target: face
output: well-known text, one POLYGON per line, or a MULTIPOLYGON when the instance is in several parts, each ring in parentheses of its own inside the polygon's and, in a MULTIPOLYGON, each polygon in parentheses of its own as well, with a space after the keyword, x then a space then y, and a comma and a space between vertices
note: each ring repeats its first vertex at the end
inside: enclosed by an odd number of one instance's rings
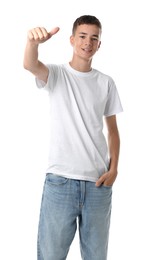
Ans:
POLYGON ((70 38, 71 45, 73 46, 74 54, 83 59, 87 60, 92 59, 93 56, 99 48, 101 43, 100 38, 101 34, 101 30, 95 25, 87 24, 81 24, 83 25, 79 25, 76 30, 75 35, 72 35, 70 38))

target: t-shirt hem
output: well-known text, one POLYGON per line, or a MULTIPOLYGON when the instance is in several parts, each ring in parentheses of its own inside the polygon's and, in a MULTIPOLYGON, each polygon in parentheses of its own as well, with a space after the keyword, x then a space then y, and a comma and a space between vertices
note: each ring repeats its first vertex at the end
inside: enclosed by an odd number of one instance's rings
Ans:
POLYGON ((61 174, 63 173, 60 173, 53 171, 54 172, 50 171, 46 171, 46 175, 50 173, 56 175, 66 178, 70 179, 79 180, 94 182, 98 181, 97 180, 97 178, 88 176, 78 175, 75 174, 75 175, 65 173, 61 174))
POLYGON ((105 117, 109 117, 120 113, 123 112, 123 109, 119 109, 121 110, 114 111, 110 113, 104 114, 105 117))

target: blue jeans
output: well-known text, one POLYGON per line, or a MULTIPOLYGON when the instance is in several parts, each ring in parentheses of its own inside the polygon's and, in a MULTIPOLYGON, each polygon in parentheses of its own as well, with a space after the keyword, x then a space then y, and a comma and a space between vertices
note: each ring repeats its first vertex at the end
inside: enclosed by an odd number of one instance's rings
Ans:
POLYGON ((78 221, 81 255, 83 260, 107 260, 107 252, 110 222, 111 208, 112 187, 103 186, 99 187, 96 187, 94 182, 69 179, 48 173, 46 176, 43 193, 41 206, 39 226, 38 237, 38 260, 65 260, 74 237, 77 227, 77 221, 78 221))

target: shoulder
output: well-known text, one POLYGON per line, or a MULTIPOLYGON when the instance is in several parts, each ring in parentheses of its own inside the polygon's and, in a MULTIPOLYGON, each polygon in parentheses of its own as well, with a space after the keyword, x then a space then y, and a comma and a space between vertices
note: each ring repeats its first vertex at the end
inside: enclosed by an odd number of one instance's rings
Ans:
POLYGON ((50 72, 51 71, 60 71, 62 67, 62 64, 46 64, 46 65, 50 72))
POLYGON ((103 82, 107 85, 109 86, 109 88, 113 87, 117 87, 115 86, 115 82, 113 78, 109 75, 103 72, 96 69, 93 69, 94 73, 95 76, 98 77, 99 80, 103 82))

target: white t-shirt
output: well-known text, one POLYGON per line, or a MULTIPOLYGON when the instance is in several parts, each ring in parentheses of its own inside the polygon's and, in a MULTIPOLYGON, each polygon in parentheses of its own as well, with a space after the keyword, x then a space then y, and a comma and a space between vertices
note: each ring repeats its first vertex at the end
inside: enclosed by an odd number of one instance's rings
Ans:
POLYGON ((94 69, 89 72, 80 72, 73 69, 69 64, 56 65, 50 64, 52 65, 47 65, 49 69, 49 74, 47 84, 37 79, 36 78, 36 83, 39 88, 43 88, 49 91, 50 105, 51 132, 50 145, 50 150, 48 163, 48 167, 45 173, 51 173, 73 179, 85 180, 95 182, 102 174, 108 170, 109 164, 108 152, 106 139, 103 133, 103 116, 111 116, 122 111, 122 107, 116 86, 112 78, 94 69))

